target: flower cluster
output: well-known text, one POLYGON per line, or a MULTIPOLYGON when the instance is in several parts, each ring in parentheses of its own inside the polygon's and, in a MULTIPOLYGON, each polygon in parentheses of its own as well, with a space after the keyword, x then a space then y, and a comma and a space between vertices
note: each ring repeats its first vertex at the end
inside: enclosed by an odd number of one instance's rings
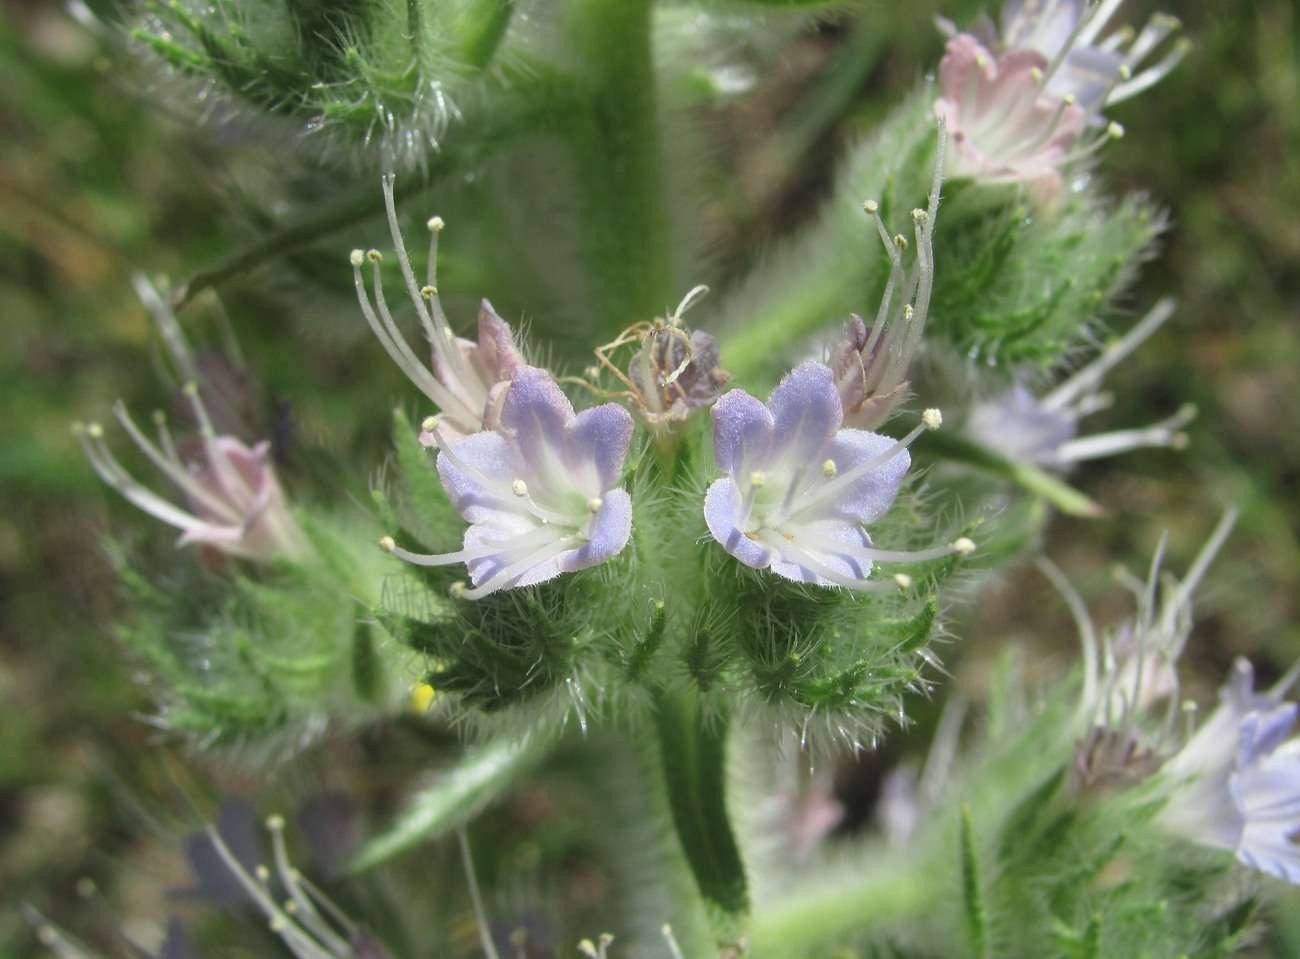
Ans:
POLYGON ((1142 64, 1179 24, 1166 15, 1158 15, 1135 37, 1122 32, 1100 36, 1123 0, 1109 0, 1093 8, 1080 0, 1009 0, 1002 12, 1000 33, 987 20, 970 33, 959 33, 950 21, 940 20, 940 27, 950 38, 940 67, 939 94, 934 111, 946 121, 957 146, 956 174, 989 182, 1022 182, 1033 186, 1044 199, 1053 199, 1061 190, 1060 167, 1091 153, 1124 130, 1117 124, 1104 121, 1102 108, 1132 96, 1162 79, 1186 53, 1186 46, 1178 43, 1160 62, 1143 70, 1142 64))

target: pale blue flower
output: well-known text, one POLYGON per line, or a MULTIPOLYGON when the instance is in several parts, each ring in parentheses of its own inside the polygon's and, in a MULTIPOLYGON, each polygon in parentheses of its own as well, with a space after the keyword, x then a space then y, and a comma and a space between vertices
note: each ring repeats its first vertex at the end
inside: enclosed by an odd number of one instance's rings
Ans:
POLYGON ((1242 864, 1300 885, 1300 848, 1293 839, 1300 831, 1300 740, 1289 739, 1299 708, 1280 699, 1286 683, 1266 693, 1255 693, 1253 671, 1249 662, 1238 658, 1229 681, 1220 692, 1220 706, 1176 755, 1165 764, 1163 772, 1174 784, 1160 818, 1163 825, 1200 844, 1232 851, 1242 864))
POLYGON ((613 402, 578 414, 548 372, 531 366, 517 369, 502 403, 500 428, 449 442, 435 418, 424 421, 425 432, 438 446, 437 470, 452 503, 469 525, 460 552, 427 556, 408 552, 386 537, 380 545, 409 562, 430 566, 466 563, 473 589, 458 589, 456 594, 473 600, 498 590, 532 585, 607 561, 624 549, 631 535, 632 513, 630 497, 619 485, 633 430, 631 415, 613 402))
POLYGON ((903 552, 875 549, 866 526, 883 516, 895 499, 911 459, 905 447, 928 426, 938 426, 938 411, 927 411, 926 422, 901 441, 857 429, 841 428, 844 413, 831 368, 812 362, 801 364, 780 382, 766 405, 740 389, 729 392, 713 406, 715 459, 724 475, 707 489, 704 510, 710 534, 741 563, 799 582, 861 590, 880 589, 880 582, 867 581, 875 562, 911 562, 974 549, 968 539, 936 550, 903 552))
POLYGON ((1195 407, 1186 404, 1172 416, 1149 426, 1078 437, 1079 423, 1085 417, 1109 406, 1112 398, 1100 391, 1105 375, 1147 339, 1169 318, 1175 306, 1171 300, 1162 300, 1126 334, 1051 391, 1038 398, 1022 384, 974 405, 962 429, 968 438, 1010 460, 1053 469, 1067 469, 1079 462, 1113 455, 1144 447, 1182 447, 1188 439, 1182 429, 1195 417, 1195 407))

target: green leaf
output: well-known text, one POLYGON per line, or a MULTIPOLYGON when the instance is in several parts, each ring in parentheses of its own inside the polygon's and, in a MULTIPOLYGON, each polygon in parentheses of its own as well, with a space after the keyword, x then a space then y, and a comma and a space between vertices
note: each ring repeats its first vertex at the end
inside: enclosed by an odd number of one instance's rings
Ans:
POLYGON ((412 797, 406 810, 388 831, 367 843, 351 860, 346 871, 351 874, 367 871, 411 850, 421 844, 465 824, 539 762, 545 756, 545 750, 537 747, 530 741, 503 738, 471 750, 452 768, 441 773, 436 784, 412 797))
POLYGON ((963 804, 961 811, 961 870, 962 888, 965 916, 972 954, 979 959, 989 959, 988 937, 988 920, 987 909, 982 890, 969 805, 963 804))

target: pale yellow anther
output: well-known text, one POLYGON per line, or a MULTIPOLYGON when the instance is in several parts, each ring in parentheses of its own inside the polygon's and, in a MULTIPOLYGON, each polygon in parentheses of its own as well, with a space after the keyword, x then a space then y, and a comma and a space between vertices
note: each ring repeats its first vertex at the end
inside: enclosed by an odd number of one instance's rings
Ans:
POLYGON ((913 578, 905 573, 896 573, 893 577, 894 581, 900 590, 910 590, 914 584, 913 578))
POLYGON ((286 900, 283 904, 284 911, 292 915, 298 911, 299 907, 297 902, 292 900, 286 900))
POLYGON ((353 249, 350 254, 350 262, 353 267, 358 267, 362 266, 365 259, 365 252, 360 249, 353 249))
POLYGON ((154 410, 151 415, 151 419, 156 425, 161 427, 165 424, 166 416, 163 410, 154 410))
POLYGON ((521 478, 517 478, 512 482, 511 487, 513 494, 519 497, 525 497, 528 493, 528 488, 526 482, 521 478))
POLYGON ((275 915, 269 922, 269 928, 274 932, 278 934, 284 931, 288 928, 288 922, 282 915, 275 915))
POLYGON ((1112 121, 1107 128, 1108 135, 1113 139, 1117 139, 1122 138, 1125 134, 1125 128, 1117 122, 1112 121))
POLYGON ((390 536, 385 535, 379 541, 379 546, 383 551, 391 553, 396 547, 395 540, 390 536))
POLYGON ((182 393, 187 397, 192 398, 198 396, 199 390, 197 383, 190 381, 182 385, 182 393))
POLYGON ((86 428, 86 433, 92 438, 99 439, 103 437, 104 433, 102 425, 98 423, 91 423, 86 428))
POLYGON ((822 473, 828 478, 834 477, 837 473, 837 467, 833 460, 827 458, 822 465, 822 473))
POLYGON ((439 216, 434 216, 427 221, 427 227, 430 232, 439 232, 444 228, 445 224, 444 220, 439 216))
POLYGON ((376 249, 367 250, 366 256, 369 261, 373 263, 380 263, 382 260, 382 253, 376 249))
POLYGON ((1031 68, 1030 75, 1035 83, 1039 83, 1043 80, 1044 74, 1041 68, 1037 67, 1031 68))
POLYGON ((966 556, 972 553, 976 548, 974 541, 966 537, 960 537, 952 543, 952 547, 955 553, 959 556, 966 556))
POLYGON ((588 508, 590 512, 594 514, 599 512, 603 506, 603 500, 598 497, 594 497, 588 500, 588 508))
POLYGON ((270 871, 265 865, 259 864, 254 868, 254 874, 257 880, 262 883, 268 882, 270 877, 270 871))
POLYGON ((1122 64, 1119 68, 1118 74, 1120 79, 1125 81, 1131 79, 1132 75, 1132 69, 1126 64, 1122 64))
POLYGON ((267 818, 266 823, 266 829, 273 831, 281 831, 285 826, 285 820, 282 815, 274 814, 267 818))
POLYGON ((764 473, 760 471, 752 471, 749 478, 751 486, 760 488, 764 485, 766 477, 764 473))
POLYGON ((431 433, 437 430, 439 423, 437 416, 430 415, 423 420, 421 426, 422 431, 431 433))
POLYGON ((598 959, 598 955, 594 943, 588 939, 583 939, 577 945, 577 950, 584 956, 589 957, 589 959, 598 959))
POLYGON ((910 321, 913 317, 915 313, 914 307, 910 304, 905 304, 903 311, 903 316, 905 321, 910 321))
POLYGON ((437 296, 438 292, 437 288, 431 285, 426 285, 420 289, 421 296, 426 299, 431 299, 437 296))
POLYGON ((982 70, 987 68, 990 64, 990 60, 988 56, 984 54, 978 54, 975 61, 978 68, 982 70))
POLYGON ((468 589, 467 583, 461 581, 457 581, 450 586, 449 590, 449 594, 452 599, 459 600, 463 599, 468 589))
POLYGON ((602 946, 606 946, 611 945, 615 938, 613 934, 607 933, 602 933, 599 938, 599 941, 602 946))
POLYGON ((867 200, 864 204, 864 211, 873 216, 879 211, 879 203, 875 200, 867 200))
POLYGON ((907 238, 901 234, 899 234, 894 237, 894 245, 900 250, 906 250, 909 245, 907 238))
POLYGON ((1171 437, 1170 442, 1170 448, 1177 450, 1181 450, 1186 449, 1190 442, 1188 434, 1184 432, 1178 432, 1171 437))
POLYGON ((1068 106, 1074 106, 1077 102, 1077 96, 1072 93, 1067 93, 1063 98, 1063 102, 1068 106))
POLYGON ((921 225, 925 225, 928 221, 928 213, 926 210, 917 208, 913 210, 911 214, 914 223, 921 225))
POLYGON ((943 419, 941 411, 936 408, 928 408, 922 414, 922 421, 925 427, 930 430, 938 430, 942 425, 943 419))

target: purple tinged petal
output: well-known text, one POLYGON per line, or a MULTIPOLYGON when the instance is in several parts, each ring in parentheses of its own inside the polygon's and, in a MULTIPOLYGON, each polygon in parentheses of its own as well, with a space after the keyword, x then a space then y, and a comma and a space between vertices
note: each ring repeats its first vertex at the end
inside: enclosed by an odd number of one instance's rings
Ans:
POLYGON ((499 477, 508 480, 515 475, 516 470, 509 444, 501 434, 493 432, 482 432, 474 434, 451 445, 451 456, 441 452, 437 457, 436 468, 450 500, 460 515, 470 523, 496 522, 502 514, 513 515, 515 510, 511 503, 484 483, 483 477, 499 477), (466 472, 452 460, 452 456, 471 471, 466 472))
POLYGON ((831 369, 824 364, 809 362, 800 365, 784 377, 772 394, 769 404, 773 421, 772 448, 781 452, 788 462, 807 463, 834 437, 842 422, 843 410, 831 369))
POLYGON ((1245 767, 1260 758, 1270 756, 1285 742, 1295 722, 1298 708, 1294 703, 1285 703, 1265 712, 1254 712, 1245 717, 1240 726, 1241 731, 1238 748, 1238 766, 1245 767))
MULTIPOLYGON (((910 455, 906 449, 882 463, 853 484, 835 500, 837 512, 863 523, 872 522, 884 515, 892 505, 899 491, 902 480, 911 464, 910 455)), ((843 429, 820 456, 835 463, 838 473, 848 473, 856 467, 882 455, 895 445, 895 440, 878 434, 852 429, 843 429)))
POLYGON ((766 568, 772 563, 772 552, 749 538, 745 533, 744 527, 747 519, 743 510, 743 499, 737 485, 728 477, 714 482, 706 492, 704 513, 710 532, 726 551, 746 565, 758 569, 766 568))
POLYGON ((516 344, 510 327, 496 312, 486 297, 481 301, 478 320, 479 351, 489 387, 498 382, 511 380, 518 368, 526 362, 516 344))
POLYGON ((625 548, 630 538, 632 527, 632 508, 630 495, 622 488, 605 493, 602 504, 588 532, 589 540, 585 545, 562 555, 558 561, 559 568, 565 572, 575 571, 597 565, 611 559, 625 548))
POLYGON ((621 479, 625 458, 634 429, 633 419, 627 410, 613 402, 579 413, 569 428, 566 446, 566 458, 572 468, 586 463, 594 465, 596 486, 587 492, 594 497, 616 485, 621 479))
MULTIPOLYGON (((841 543, 845 549, 832 551, 823 546, 805 546, 804 551, 813 562, 845 579, 866 580, 873 567, 871 560, 852 555, 863 547, 870 547, 871 540, 865 529, 857 525, 838 521, 822 521, 805 524, 805 530, 820 539, 841 543)), ((802 557, 788 559, 783 556, 776 556, 771 565, 772 571, 788 579, 825 586, 836 585, 824 577, 824 570, 811 565, 802 557)), ((795 546, 799 545, 800 538, 796 533, 795 546)))
POLYGON ((770 455, 774 425, 773 417, 767 406, 744 391, 737 389, 729 392, 719 399, 712 409, 715 457, 719 469, 733 476, 745 475, 754 468, 751 464, 767 464, 770 455))

